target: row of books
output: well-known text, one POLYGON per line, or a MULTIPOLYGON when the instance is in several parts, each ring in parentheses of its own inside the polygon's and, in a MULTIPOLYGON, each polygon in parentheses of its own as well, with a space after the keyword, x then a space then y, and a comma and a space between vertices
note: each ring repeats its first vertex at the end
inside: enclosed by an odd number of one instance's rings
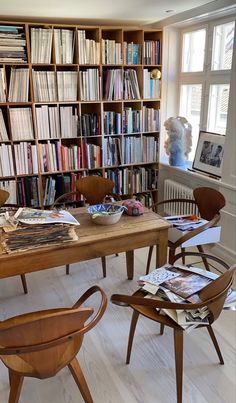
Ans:
POLYGON ((75 36, 74 31, 67 29, 59 29, 55 28, 53 31, 54 38, 55 52, 55 60, 57 64, 72 64, 74 60, 74 50, 75 36))
POLYGON ((45 139, 68 138, 74 138, 78 137, 79 133, 79 121, 77 113, 76 107, 72 106, 51 106, 44 105, 36 107, 36 119, 37 125, 38 139, 45 139))
POLYGON ((102 39, 102 64, 122 64, 122 48, 121 43, 116 42, 115 40, 107 39, 102 39))
POLYGON ((146 99, 153 99, 160 98, 161 94, 160 92, 161 90, 161 82, 159 79, 153 78, 152 77, 152 72, 147 69, 144 69, 143 72, 143 98, 146 99))
POLYGON ((147 65, 159 65, 161 62, 161 55, 160 40, 152 41, 154 40, 145 40, 144 43, 143 54, 144 64, 147 65))
POLYGON ((100 62, 100 43, 95 41, 96 40, 92 39, 86 38, 86 31, 84 30, 78 30, 78 51, 79 63, 82 64, 99 64, 100 62))
POLYGON ((90 67, 90 69, 79 71, 79 90, 80 100, 85 101, 95 101, 100 99, 101 93, 100 89, 101 85, 98 69, 91 69, 90 67))
POLYGON ((142 162, 154 162, 158 161, 158 146, 157 139, 153 136, 142 136, 137 137, 133 136, 128 136, 123 138, 117 137, 108 137, 104 139, 103 154, 103 163, 105 166, 109 166, 125 164, 130 164, 142 162))
POLYGON ((25 108, 17 107, 19 108, 11 108, 9 109, 10 119, 12 138, 14 140, 24 140, 22 139, 29 140, 34 139, 33 123, 32 116, 32 109, 27 107, 25 108))
MULTIPOLYGON (((76 102, 78 99, 78 79, 79 81, 79 99, 82 101, 93 101, 100 100, 101 93, 100 89, 101 85, 101 81, 98 69, 89 68, 89 69, 77 71, 44 71, 32 69, 34 100, 36 102, 76 102)), ((130 69, 123 70, 119 69, 113 69, 105 71, 104 90, 104 96, 105 100, 134 99, 140 99, 140 93, 136 70, 130 69)), ((12 68, 11 72, 8 99, 9 102, 29 102, 29 69, 12 68)), ((160 81, 151 77, 151 72, 144 68, 144 82, 143 95, 145 99, 160 98, 160 81)), ((5 82, 2 69, 1 68, 0 81, 0 102, 6 102, 6 93, 5 82)))
POLYGON ((124 42, 123 44, 123 48, 124 64, 132 65, 141 63, 141 46, 140 44, 136 44, 132 42, 130 43, 124 42))
POLYGON ((3 143, 1 144, 0 145, 0 177, 3 177, 14 176, 13 156, 11 146, 3 143))
POLYGON ((28 102, 29 98, 29 69, 27 68, 11 68, 10 77, 10 81, 8 97, 8 101, 11 102, 28 102))
POLYGON ((6 25, 0 25, 0 63, 8 62, 25 63, 27 62, 25 33, 22 26, 6 25))
POLYGON ((42 63, 49 64, 51 63, 52 45, 52 33, 53 33, 52 29, 42 28, 36 28, 32 27, 30 30, 31 48, 31 63, 42 63))
POLYGON ((31 174, 37 174, 38 172, 38 164, 37 149, 35 144, 33 144, 25 142, 21 142, 18 144, 14 144, 15 161, 16 167, 16 173, 17 175, 26 174, 26 175, 31 174))
POLYGON ((76 170, 81 168, 81 147, 75 144, 75 145, 66 146, 62 145, 60 141, 50 142, 48 141, 47 143, 43 143, 39 144, 39 148, 40 162, 41 172, 55 172, 65 170, 76 170))
POLYGON ((13 205, 33 207, 40 207, 39 182, 39 178, 36 176, 31 176, 29 177, 23 177, 16 180, 8 180, 0 181, 0 188, 9 192, 9 197, 6 203, 8 205, 13 205))
MULTIPOLYGON (((78 116, 76 106, 53 106, 44 105, 40 106, 36 106, 36 118, 38 139, 76 138, 80 135, 85 136, 101 135, 101 124, 100 115, 96 113, 86 113, 78 116)), ((109 135, 125 133, 139 133, 143 131, 148 132, 159 131, 159 109, 149 108, 145 106, 139 110, 135 110, 130 107, 125 107, 122 113, 111 111, 107 111, 103 112, 103 130, 105 135, 109 135)), ((33 139, 33 129, 31 125, 32 114, 30 108, 10 108, 10 121, 12 125, 16 119, 15 128, 13 126, 13 140, 33 139), (16 128, 24 126, 24 133, 16 128), (20 115, 22 110, 24 110, 24 114, 20 115), (26 126, 24 122, 28 122, 26 126)), ((2 111, 0 108, 0 141, 9 141, 9 137, 7 131, 2 111)))
POLYGON ((33 69, 32 72, 33 78, 33 82, 34 98, 35 102, 40 102, 63 101, 71 101, 69 102, 77 101, 78 72, 74 71, 56 71, 58 72, 50 71, 39 71, 33 69))
POLYGON ((2 68, 0 68, 0 102, 6 102, 6 85, 4 73, 4 69, 2 68))
POLYGON ((7 132, 5 122, 2 111, 2 109, 0 109, 0 141, 9 141, 8 133, 7 132))
MULTIPOLYGON (((134 169, 126 168, 120 169, 118 168, 113 170, 111 169, 106 170, 105 176, 110 179, 115 183, 115 187, 114 192, 121 195, 145 192, 149 189, 151 190, 157 188, 157 180, 158 174, 157 170, 150 167, 135 167, 134 169)), ((150 205, 150 192, 148 197, 146 197, 145 205, 150 205)))
POLYGON ((41 172, 53 172, 62 171, 77 170, 83 168, 90 169, 97 168, 101 167, 101 146, 91 143, 87 143, 86 139, 82 139, 81 146, 74 144, 68 146, 62 145, 60 141, 50 142, 39 144, 40 162, 41 172))

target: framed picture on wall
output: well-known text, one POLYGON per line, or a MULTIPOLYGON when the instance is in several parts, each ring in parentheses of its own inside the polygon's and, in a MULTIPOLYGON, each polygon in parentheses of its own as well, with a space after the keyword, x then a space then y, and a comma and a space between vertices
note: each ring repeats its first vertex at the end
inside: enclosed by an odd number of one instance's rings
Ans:
POLYGON ((225 136, 223 135, 213 133, 204 131, 200 131, 195 156, 193 163, 193 170, 200 171, 219 178, 221 177, 222 168, 224 151, 224 146, 225 136))

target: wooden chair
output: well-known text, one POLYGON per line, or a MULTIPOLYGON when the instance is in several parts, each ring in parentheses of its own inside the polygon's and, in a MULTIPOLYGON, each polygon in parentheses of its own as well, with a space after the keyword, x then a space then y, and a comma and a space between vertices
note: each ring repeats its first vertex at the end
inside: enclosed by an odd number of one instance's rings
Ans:
POLYGON ((67 365, 79 388, 85 402, 90 403, 94 402, 91 395, 82 371, 76 356, 82 345, 84 334, 93 328, 101 318, 107 306, 107 298, 103 290, 97 286, 93 286, 83 294, 72 308, 61 308, 29 313, 11 318, 0 323, 0 358, 9 370, 10 388, 10 393, 8 403, 18 403, 24 377, 32 377, 42 379, 48 378, 56 375, 56 373, 67 365), (101 301, 96 313, 89 323, 85 323, 95 310, 91 307, 82 307, 81 305, 92 295, 98 291, 101 296, 101 301))
MULTIPOLYGON (((117 305, 126 306, 130 306, 133 310, 127 352, 126 363, 129 364, 134 334, 137 322, 140 314, 160 324, 160 334, 164 333, 164 325, 173 329, 174 337, 175 361, 177 396, 177 403, 182 403, 183 364, 183 339, 184 329, 168 316, 162 314, 156 310, 162 308, 179 310, 186 309, 186 304, 155 300, 148 298, 144 298, 145 295, 140 289, 131 296, 115 294, 111 296, 111 301, 117 305)), ((191 255, 198 256, 213 260, 222 265, 223 269, 228 269, 217 279, 213 281, 205 287, 199 293, 202 303, 188 303, 188 310, 192 310, 208 306, 209 314, 208 318, 210 324, 201 324, 196 327, 206 327, 211 338, 218 356, 220 364, 224 364, 223 358, 219 346, 212 328, 212 324, 219 316, 222 310, 228 291, 232 284, 234 274, 236 269, 236 264, 230 268, 222 260, 208 254, 184 252, 175 256, 173 262, 182 257, 191 255)))
MULTIPOLYGON (((66 193, 57 198, 51 207, 52 209, 58 207, 58 206, 63 207, 73 205, 80 195, 84 195, 85 200, 83 201, 91 205, 103 203, 106 196, 112 197, 116 200, 121 200, 120 196, 112 192, 115 185, 113 181, 109 179, 98 176, 93 175, 91 176, 83 177, 77 181, 77 191, 66 193)), ((102 263, 103 277, 106 277, 106 257, 101 257, 102 263)), ((69 263, 66 266, 66 274, 69 275, 69 263)))
MULTIPOLYGON (((220 192, 212 188, 206 187, 200 187, 193 190, 194 200, 177 198, 177 199, 166 200, 152 205, 151 207, 156 213, 168 216, 165 212, 165 206, 169 209, 177 207, 184 214, 191 208, 198 212, 203 219, 207 220, 209 222, 189 232, 181 237, 175 242, 168 241, 169 253, 168 261, 172 264, 177 248, 182 246, 181 245, 185 242, 206 230, 206 229, 214 227, 220 220, 220 211, 225 205, 225 198, 220 192), (163 210, 160 212, 160 208, 163 210)), ((146 274, 149 273, 152 255, 154 246, 150 246, 149 250, 146 268, 146 274)), ((205 269, 210 270, 207 260, 203 258, 205 269)), ((204 253, 203 245, 196 245, 199 251, 200 252, 204 253)), ((185 247, 180 249, 184 251, 185 247)))
MULTIPOLYGON (((3 206, 9 197, 10 195, 10 193, 2 189, 0 189, 0 209, 3 206)), ((26 278, 24 274, 23 274, 19 277, 21 277, 22 284, 24 292, 26 295, 28 292, 26 278)))

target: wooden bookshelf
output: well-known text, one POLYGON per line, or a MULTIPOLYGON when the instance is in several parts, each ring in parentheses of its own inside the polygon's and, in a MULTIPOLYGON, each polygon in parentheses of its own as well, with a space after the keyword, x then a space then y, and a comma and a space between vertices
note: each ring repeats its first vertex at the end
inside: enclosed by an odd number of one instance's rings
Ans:
POLYGON ((162 30, 147 30, 138 28, 91 26, 13 22, 0 22, 0 187, 10 191, 11 195, 10 203, 35 207, 48 207, 61 192, 75 190, 76 181, 80 176, 97 174, 114 180, 115 186, 114 191, 124 197, 144 194, 143 199, 148 204, 150 192, 157 198, 158 168, 158 155, 161 97, 161 79, 157 77, 162 70, 161 60, 162 30))

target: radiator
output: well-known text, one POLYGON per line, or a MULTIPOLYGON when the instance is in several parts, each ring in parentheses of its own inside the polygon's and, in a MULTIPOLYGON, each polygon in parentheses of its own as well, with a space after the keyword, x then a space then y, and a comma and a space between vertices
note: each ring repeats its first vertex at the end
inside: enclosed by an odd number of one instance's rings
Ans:
MULTIPOLYGON (((164 200, 177 198, 192 199, 193 199, 193 189, 186 186, 182 184, 169 179, 164 180, 164 200)), ((169 215, 192 214, 198 214, 198 210, 195 205, 178 203, 173 203, 171 204, 167 204, 165 207, 165 213, 169 215)))

